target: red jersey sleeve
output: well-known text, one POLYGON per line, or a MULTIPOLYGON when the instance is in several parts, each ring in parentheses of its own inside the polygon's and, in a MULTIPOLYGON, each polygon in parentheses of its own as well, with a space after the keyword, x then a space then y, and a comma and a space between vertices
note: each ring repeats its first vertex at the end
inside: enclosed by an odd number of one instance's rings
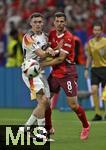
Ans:
POLYGON ((63 38, 65 39, 64 40, 62 48, 63 51, 68 54, 72 53, 74 50, 75 42, 73 36, 67 36, 63 38))
POLYGON ((62 47, 62 51, 64 51, 67 55, 66 60, 71 63, 75 62, 74 61, 75 53, 74 49, 75 47, 75 41, 73 35, 69 33, 68 35, 64 37, 64 42, 62 47))

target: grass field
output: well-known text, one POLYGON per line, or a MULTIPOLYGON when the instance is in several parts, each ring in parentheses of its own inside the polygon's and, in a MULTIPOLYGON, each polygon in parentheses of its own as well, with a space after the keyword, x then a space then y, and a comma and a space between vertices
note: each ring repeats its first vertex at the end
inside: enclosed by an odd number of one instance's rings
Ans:
MULTIPOLYGON (((50 144, 51 147, 50 150, 105 150, 106 148, 106 121, 96 122, 90 122, 91 124, 91 129, 89 139, 85 141, 81 141, 79 138, 79 136, 81 129, 81 125, 77 118, 75 114, 71 112, 59 112, 58 110, 54 110, 53 113, 53 124, 55 128, 56 131, 54 136, 53 137, 55 140, 55 142, 50 144)), ((32 110, 30 109, 0 109, 0 125, 6 124, 5 125, 9 124, 13 125, 13 124, 17 125, 18 124, 24 124, 27 119, 30 115, 32 110)), ((93 117, 94 113, 93 111, 87 111, 87 116, 90 121, 92 117, 93 117)))

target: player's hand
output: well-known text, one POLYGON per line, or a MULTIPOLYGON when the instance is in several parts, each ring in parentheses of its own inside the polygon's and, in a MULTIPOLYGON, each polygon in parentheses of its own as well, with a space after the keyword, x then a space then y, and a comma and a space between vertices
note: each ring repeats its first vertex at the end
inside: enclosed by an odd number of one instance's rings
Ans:
POLYGON ((85 78, 88 79, 89 75, 88 69, 85 69, 84 74, 85 78))
POLYGON ((45 52, 48 54, 52 55, 50 56, 55 56, 56 54, 55 55, 56 52, 50 47, 48 47, 45 52))
POLYGON ((53 52, 55 52, 55 55, 59 54, 60 52, 61 51, 57 49, 53 52))

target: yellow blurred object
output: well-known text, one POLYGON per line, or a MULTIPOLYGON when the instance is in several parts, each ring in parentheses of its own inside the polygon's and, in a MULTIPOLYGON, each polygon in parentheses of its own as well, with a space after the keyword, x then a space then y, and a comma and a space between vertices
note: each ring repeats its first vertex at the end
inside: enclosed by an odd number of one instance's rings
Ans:
POLYGON ((51 55, 48 55, 45 60, 48 61, 50 61, 54 59, 51 55))
POLYGON ((31 100, 36 100, 36 93, 31 93, 31 100))
POLYGON ((21 46, 20 45, 18 41, 10 36, 8 38, 7 53, 7 58, 6 67, 20 67, 22 63, 23 59, 21 46))
POLYGON ((106 101, 106 86, 105 86, 102 93, 102 100, 106 101))
POLYGON ((31 100, 35 100, 36 98, 36 89, 35 91, 34 87, 30 87, 31 94, 30 92, 31 96, 31 100))

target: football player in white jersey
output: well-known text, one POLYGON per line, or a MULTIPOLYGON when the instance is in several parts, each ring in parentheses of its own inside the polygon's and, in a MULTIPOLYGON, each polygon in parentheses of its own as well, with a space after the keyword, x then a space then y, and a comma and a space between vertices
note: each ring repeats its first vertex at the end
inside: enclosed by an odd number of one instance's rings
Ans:
MULTIPOLYGON (((31 29, 24 35, 22 44, 23 50, 24 60, 24 64, 25 66, 25 61, 32 59, 36 60, 40 63, 41 60, 45 58, 48 54, 48 53, 54 56, 55 54, 54 50, 50 48, 48 44, 47 37, 43 31, 44 20, 42 15, 39 13, 35 13, 31 15, 30 19, 30 23, 31 29)), ((31 99, 35 99, 39 102, 38 103, 36 107, 33 111, 31 116, 30 117, 27 121, 25 125, 28 126, 34 125, 37 120, 38 127, 39 126, 45 126, 45 112, 49 104, 48 100, 50 96, 49 87, 46 78, 44 74, 44 70, 42 70, 40 74, 37 76, 32 78, 28 78, 25 73, 24 70, 24 66, 22 69, 22 76, 25 83, 30 90, 31 94, 31 99)))

